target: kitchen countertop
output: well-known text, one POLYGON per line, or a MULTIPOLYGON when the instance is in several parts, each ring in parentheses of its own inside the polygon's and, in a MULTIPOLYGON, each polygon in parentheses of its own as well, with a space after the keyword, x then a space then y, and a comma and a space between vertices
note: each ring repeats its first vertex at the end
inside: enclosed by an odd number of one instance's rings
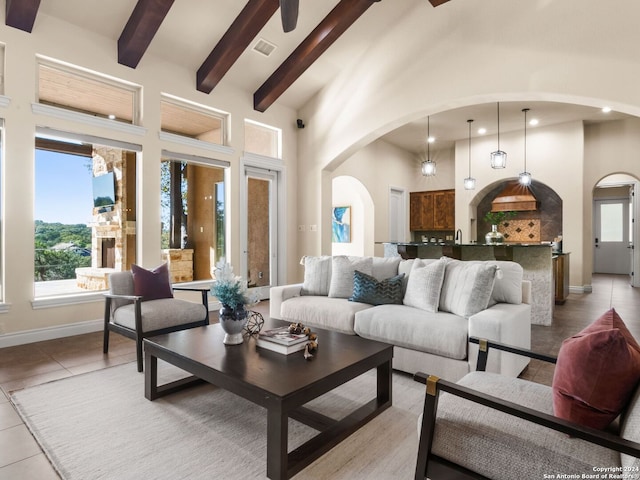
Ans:
POLYGON ((489 246, 512 247, 551 247, 551 244, 531 243, 511 243, 507 242, 500 244, 468 243, 462 244, 450 242, 437 243, 427 242, 375 242, 381 244, 383 244, 413 246, 430 247, 449 246, 472 247, 485 247, 489 246))

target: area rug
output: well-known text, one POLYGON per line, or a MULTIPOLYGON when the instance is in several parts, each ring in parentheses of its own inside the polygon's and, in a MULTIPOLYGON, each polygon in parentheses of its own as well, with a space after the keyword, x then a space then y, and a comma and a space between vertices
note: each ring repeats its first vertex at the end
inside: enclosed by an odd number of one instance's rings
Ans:
MULTIPOLYGON (((130 479, 202 479, 241 480, 266 478, 266 410, 224 390, 208 385, 202 385, 150 402, 144 398, 144 376, 136 372, 135 362, 64 379, 14 392, 10 397, 29 428, 62 478, 67 480, 130 479)), ((416 423, 424 402, 424 387, 406 375, 393 372, 393 406, 295 476, 296 479, 413 479, 418 443, 416 423)), ((374 397, 376 374, 372 371, 311 402, 309 406, 335 418, 343 417, 355 405, 374 397)), ((317 432, 291 419, 289 425, 290 450, 312 437, 317 432)), ((160 367, 165 381, 178 375, 178 370, 163 363, 160 367)))

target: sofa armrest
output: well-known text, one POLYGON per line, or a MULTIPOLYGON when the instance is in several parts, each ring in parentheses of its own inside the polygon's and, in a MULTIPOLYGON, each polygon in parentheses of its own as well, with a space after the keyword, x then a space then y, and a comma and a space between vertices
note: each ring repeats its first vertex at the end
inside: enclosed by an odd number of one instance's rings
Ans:
MULTIPOLYGON (((531 305, 524 303, 516 304, 499 303, 489 308, 469 317, 469 337, 477 337, 526 349, 531 349, 531 305)), ((515 377, 529 364, 529 358, 521 357, 511 353, 498 351, 488 359, 487 371, 515 377)), ((469 343, 468 357, 471 371, 476 370, 478 348, 476 344, 469 343)))
POLYGON ((270 318, 281 319, 281 304, 286 300, 300 295, 303 283, 297 283, 299 284, 294 284, 270 287, 270 296, 269 300, 270 306, 270 318))
POLYGON ((525 303, 530 305, 532 302, 532 282, 529 280, 523 280, 522 283, 522 303, 525 303))

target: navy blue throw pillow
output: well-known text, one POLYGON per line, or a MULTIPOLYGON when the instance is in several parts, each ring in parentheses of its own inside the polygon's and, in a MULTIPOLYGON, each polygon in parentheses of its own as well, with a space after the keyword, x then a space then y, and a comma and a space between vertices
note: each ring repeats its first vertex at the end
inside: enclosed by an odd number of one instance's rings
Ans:
POLYGON ((404 273, 379 281, 374 277, 356 270, 355 269, 354 274, 353 296, 349 298, 349 301, 371 304, 372 305, 395 304, 402 304, 403 294, 403 281, 404 273))

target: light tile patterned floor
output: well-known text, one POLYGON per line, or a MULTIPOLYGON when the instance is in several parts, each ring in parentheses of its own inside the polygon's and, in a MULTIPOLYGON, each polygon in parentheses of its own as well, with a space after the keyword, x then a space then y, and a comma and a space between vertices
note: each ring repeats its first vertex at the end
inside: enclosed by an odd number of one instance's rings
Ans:
MULTIPOLYGON (((135 348, 133 341, 112 333, 109 355, 102 355, 102 332, 88 334, 26 345, 0 349, 0 386, 4 392, 0 392, 0 480, 41 480, 58 479, 57 475, 17 414, 4 393, 42 383, 135 360, 135 348)), ((595 275, 593 279, 593 293, 580 295, 570 294, 565 305, 555 307, 553 326, 532 326, 532 348, 537 351, 555 355, 559 350, 562 340, 578 332, 613 305, 636 338, 640 340, 640 289, 630 288, 627 276, 595 275)), ((532 361, 531 365, 523 372, 522 377, 550 386, 554 367, 538 361, 532 361)), ((264 315, 268 315, 268 302, 261 302, 258 309, 264 315)))

